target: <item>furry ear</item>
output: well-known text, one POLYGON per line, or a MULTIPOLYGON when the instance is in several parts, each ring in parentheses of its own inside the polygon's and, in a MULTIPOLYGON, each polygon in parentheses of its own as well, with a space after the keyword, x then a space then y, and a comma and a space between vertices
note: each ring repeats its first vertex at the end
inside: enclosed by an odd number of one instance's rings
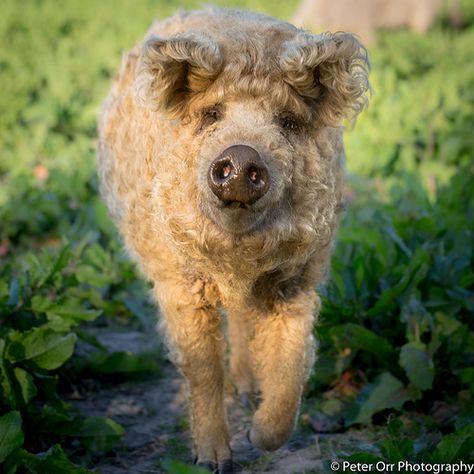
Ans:
POLYGON ((280 57, 280 65, 286 82, 302 96, 313 105, 314 110, 321 123, 328 126, 338 126, 344 118, 354 119, 367 104, 367 93, 370 89, 368 75, 370 68, 367 51, 354 35, 342 32, 313 35, 302 31, 294 39, 284 43, 284 49, 280 57))
POLYGON ((181 33, 165 39, 157 37, 152 37, 146 41, 143 47, 137 75, 137 88, 139 97, 148 105, 157 110, 162 110, 171 116, 178 117, 185 112, 189 98, 194 93, 203 91, 211 84, 218 74, 222 66, 223 58, 218 45, 206 36, 189 33, 181 33))

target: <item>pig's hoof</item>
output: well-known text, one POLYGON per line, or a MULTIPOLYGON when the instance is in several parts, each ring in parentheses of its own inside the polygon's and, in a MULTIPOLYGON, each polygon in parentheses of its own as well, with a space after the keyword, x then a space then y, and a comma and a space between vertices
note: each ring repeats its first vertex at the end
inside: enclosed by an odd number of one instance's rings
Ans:
POLYGON ((194 463, 199 467, 201 467, 207 469, 212 473, 217 472, 217 465, 215 462, 211 461, 206 461, 202 460, 204 461, 198 461, 194 463))
POLYGON ((235 458, 247 462, 252 462, 259 458, 262 454, 262 452, 255 448, 252 444, 248 438, 248 433, 241 431, 234 436, 231 441, 231 450, 235 458))
POLYGON ((218 465, 218 474, 232 474, 233 472, 233 464, 232 459, 227 459, 220 461, 218 465))
POLYGON ((243 407, 248 410, 254 408, 253 403, 251 400, 251 396, 250 396, 249 392, 243 392, 239 394, 239 400, 243 407))
POLYGON ((280 434, 274 432, 270 432, 266 433, 265 431, 259 429, 254 426, 247 434, 249 440, 252 445, 261 450, 268 451, 274 451, 281 447, 286 441, 290 435, 291 431, 288 432, 286 431, 280 434))
POLYGON ((198 466, 209 470, 210 472, 220 474, 233 474, 233 464, 231 458, 227 459, 224 459, 217 464, 212 461, 197 461, 196 464, 198 466))

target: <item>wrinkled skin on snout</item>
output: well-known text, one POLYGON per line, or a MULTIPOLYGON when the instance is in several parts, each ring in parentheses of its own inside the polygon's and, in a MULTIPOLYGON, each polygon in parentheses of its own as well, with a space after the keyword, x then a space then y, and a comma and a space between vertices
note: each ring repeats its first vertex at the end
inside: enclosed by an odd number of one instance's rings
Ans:
POLYGON ((231 439, 223 401, 226 343, 231 344, 230 373, 237 392, 244 397, 259 394, 260 402, 247 437, 258 449, 275 450, 290 436, 298 413, 301 394, 314 361, 313 323, 320 307, 315 288, 325 276, 343 199, 344 157, 341 120, 356 116, 366 103, 368 63, 365 49, 348 33, 312 35, 288 24, 260 15, 218 9, 180 14, 152 26, 143 43, 128 54, 100 114, 98 162, 103 195, 130 251, 153 284, 153 295, 160 308, 160 326, 174 363, 181 370, 189 386, 193 445, 197 462, 224 472, 232 472, 231 439), (226 335, 220 321, 226 317, 226 335))

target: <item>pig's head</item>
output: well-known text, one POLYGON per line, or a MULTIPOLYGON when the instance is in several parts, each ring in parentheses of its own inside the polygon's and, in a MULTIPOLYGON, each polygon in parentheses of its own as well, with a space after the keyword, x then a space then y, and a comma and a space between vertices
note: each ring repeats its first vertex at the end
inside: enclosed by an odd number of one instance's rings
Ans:
POLYGON ((139 93, 146 103, 179 130, 175 135, 176 145, 167 167, 176 170, 176 175, 166 179, 174 185, 166 191, 184 206, 195 206, 222 234, 236 236, 252 235, 270 227, 287 230, 287 234, 298 228, 317 234, 323 225, 331 226, 340 203, 342 167, 342 143, 339 128, 342 119, 356 116, 366 103, 368 62, 366 51, 353 35, 343 33, 314 35, 296 29, 288 24, 274 22, 256 31, 237 30, 224 31, 217 25, 205 32, 183 32, 167 38, 153 36, 144 44, 138 76, 139 93), (186 176, 182 176, 184 167, 175 165, 181 160, 186 162, 186 176), (197 196, 194 205, 188 193, 197 196))

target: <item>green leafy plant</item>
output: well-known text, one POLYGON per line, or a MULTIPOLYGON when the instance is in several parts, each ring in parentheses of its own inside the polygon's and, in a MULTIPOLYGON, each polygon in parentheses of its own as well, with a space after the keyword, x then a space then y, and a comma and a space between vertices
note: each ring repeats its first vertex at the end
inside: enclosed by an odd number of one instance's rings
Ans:
POLYGON ((9 285, 4 280, 0 280, 0 411, 3 415, 0 420, 2 438, 0 442, 0 466, 3 462, 8 472, 14 472, 17 466, 24 465, 32 472, 59 472, 67 466, 70 472, 85 472, 82 468, 72 466, 59 444, 52 447, 51 443, 63 442, 73 438, 79 440, 83 450, 107 451, 124 435, 124 429, 113 420, 102 417, 82 417, 73 413, 57 393, 57 385, 61 375, 61 369, 73 354, 78 337, 74 330, 80 323, 93 321, 101 314, 100 310, 88 308, 82 300, 68 293, 68 288, 76 285, 72 270, 74 253, 67 244, 53 257, 46 251, 37 255, 30 253, 14 262, 25 270, 18 273, 13 270, 13 265, 6 269, 9 285))
MULTIPOLYGON (((446 187, 440 189, 433 204, 424 199, 424 205, 409 195, 396 196, 386 205, 380 204, 368 214, 365 208, 352 210, 343 226, 333 265, 333 277, 323 290, 324 298, 322 320, 317 332, 322 345, 321 358, 316 364, 313 380, 315 390, 334 383, 346 372, 352 374, 357 396, 340 405, 346 426, 358 423, 369 423, 376 412, 391 408, 400 409, 409 400, 421 408, 434 396, 441 400, 450 400, 460 390, 469 388, 474 358, 474 335, 471 318, 474 307, 473 249, 465 243, 474 239, 474 201, 466 193, 471 177, 470 170, 462 170, 446 187), (457 207, 452 207, 453 193, 458 193, 457 207), (448 188, 450 199, 445 198, 448 188)), ((333 417, 333 401, 328 401, 328 409, 333 417)))

